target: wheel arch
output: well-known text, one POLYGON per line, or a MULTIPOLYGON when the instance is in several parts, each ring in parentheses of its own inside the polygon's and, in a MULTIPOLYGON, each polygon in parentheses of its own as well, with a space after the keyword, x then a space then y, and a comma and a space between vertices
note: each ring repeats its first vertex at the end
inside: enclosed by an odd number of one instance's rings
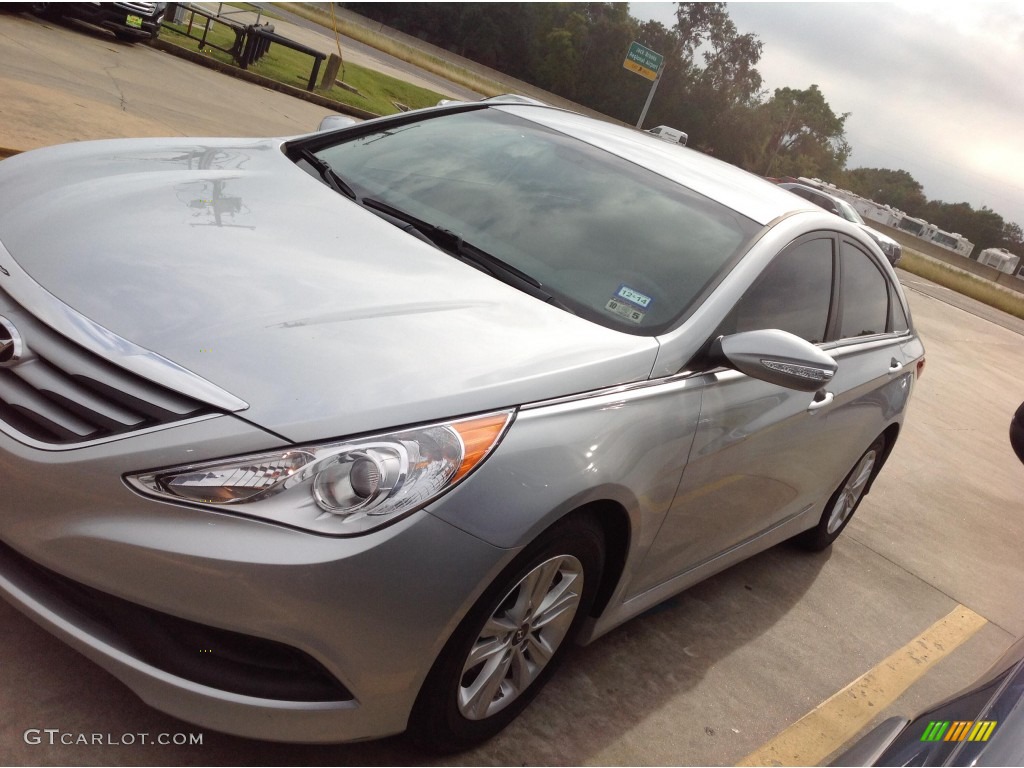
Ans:
POLYGON ((629 516, 625 508, 616 501, 608 499, 590 502, 567 513, 571 515, 579 514, 593 517, 599 524, 604 534, 605 542, 605 559, 598 591, 589 616, 595 618, 601 615, 607 606, 624 572, 632 537, 632 530, 629 516))
POLYGON ((885 444, 882 457, 874 471, 864 494, 867 495, 870 491, 876 478, 877 478, 888 459, 896 443, 900 430, 900 424, 896 422, 889 425, 879 436, 884 438, 885 444))

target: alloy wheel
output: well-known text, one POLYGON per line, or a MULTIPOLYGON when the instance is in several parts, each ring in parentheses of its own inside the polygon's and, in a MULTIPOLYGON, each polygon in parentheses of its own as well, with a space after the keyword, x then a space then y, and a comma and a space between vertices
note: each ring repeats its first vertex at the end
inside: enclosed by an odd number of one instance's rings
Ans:
POLYGON ((526 574, 508 593, 485 623, 464 664, 458 692, 458 709, 468 720, 481 720, 492 716, 516 700, 540 674, 561 644, 569 630, 577 613, 583 591, 583 565, 575 556, 560 555, 540 563, 526 574))
POLYGON ((834 503, 831 511, 827 527, 828 534, 833 534, 843 525, 856 507, 865 489, 874 469, 878 454, 876 450, 872 449, 865 453, 855 468, 850 474, 834 503))

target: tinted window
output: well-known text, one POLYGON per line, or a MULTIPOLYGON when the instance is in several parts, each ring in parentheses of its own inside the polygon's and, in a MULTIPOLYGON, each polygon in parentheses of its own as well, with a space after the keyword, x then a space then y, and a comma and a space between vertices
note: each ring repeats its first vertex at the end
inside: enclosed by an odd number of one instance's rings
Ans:
POLYGON ((871 258, 864 251, 844 241, 841 247, 841 267, 842 312, 840 324, 840 337, 848 338, 882 333, 886 332, 889 309, 888 283, 871 258))
POLYGON ((829 198, 825 196, 808 189, 800 187, 794 187, 789 190, 818 206, 823 208, 833 213, 838 213, 838 210, 834 202, 829 198))
POLYGON ((722 330, 727 333, 767 329, 777 329, 787 331, 813 343, 823 342, 827 324, 832 291, 833 269, 833 240, 826 238, 807 241, 791 247, 775 258, 758 280, 737 304, 722 330))
POLYGON ((909 329, 908 319, 894 287, 890 285, 890 297, 891 319, 890 327, 892 331, 897 332, 905 331, 909 329))
POLYGON ((798 187, 791 187, 786 189, 807 200, 820 204, 818 200, 815 199, 817 196, 805 189, 798 187))
POLYGON ((569 136, 497 109, 483 109, 430 118, 380 130, 316 152, 362 196, 377 198, 424 221, 462 236, 466 242, 495 256, 543 284, 544 288, 583 317, 617 329, 643 333, 658 333, 672 324, 761 228, 730 209, 628 161, 569 136))

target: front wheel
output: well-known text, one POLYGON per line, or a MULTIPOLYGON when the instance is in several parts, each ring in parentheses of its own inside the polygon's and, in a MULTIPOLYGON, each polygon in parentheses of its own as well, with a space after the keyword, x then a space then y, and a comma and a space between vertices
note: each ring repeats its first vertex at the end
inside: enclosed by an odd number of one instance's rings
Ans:
POLYGON ((553 526, 519 556, 484 593, 447 643, 423 685, 412 713, 410 734, 419 745, 439 753, 468 749, 496 735, 526 707, 548 680, 593 604, 604 562, 604 539, 601 527, 589 517, 572 517, 553 526))
POLYGON ((849 522, 863 498, 868 485, 880 466, 886 444, 884 436, 880 436, 865 452, 830 498, 816 527, 809 530, 795 537, 795 541, 802 547, 811 551, 822 551, 832 544, 849 522))

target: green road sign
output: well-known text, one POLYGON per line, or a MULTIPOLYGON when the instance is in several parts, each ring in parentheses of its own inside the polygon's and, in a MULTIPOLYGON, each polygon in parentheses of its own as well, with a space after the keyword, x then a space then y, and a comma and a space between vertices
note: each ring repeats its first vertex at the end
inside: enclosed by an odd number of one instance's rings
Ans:
POLYGON ((623 65, 627 69, 636 73, 650 80, 655 80, 664 60, 662 55, 636 42, 632 42, 623 65))

